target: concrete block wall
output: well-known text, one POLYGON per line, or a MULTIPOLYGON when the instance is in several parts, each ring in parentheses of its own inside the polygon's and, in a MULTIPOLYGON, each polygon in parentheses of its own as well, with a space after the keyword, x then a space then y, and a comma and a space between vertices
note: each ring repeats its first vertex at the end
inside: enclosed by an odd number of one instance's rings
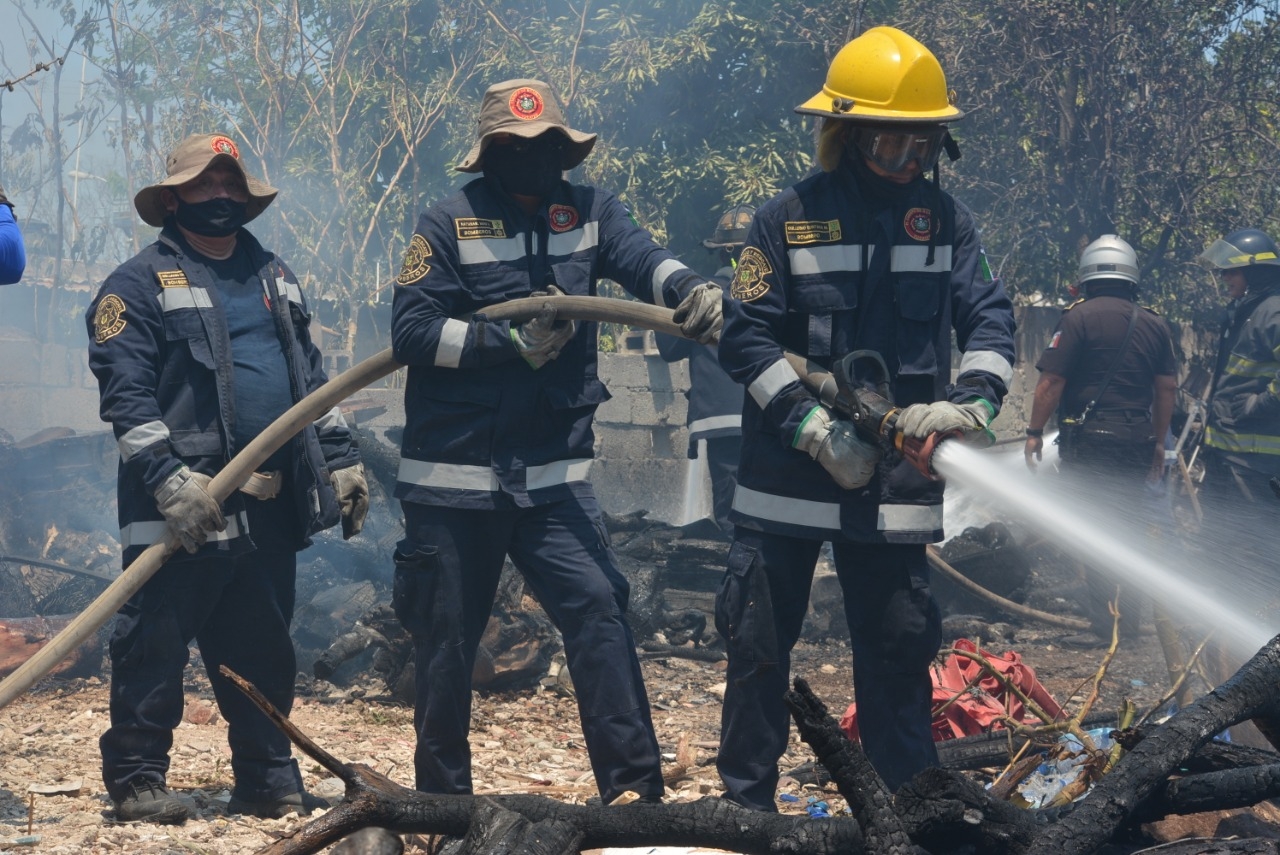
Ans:
MULTIPOLYGON (((601 506, 610 513, 623 514, 642 509, 657 519, 678 524, 682 518, 687 462, 686 397, 688 378, 686 361, 669 364, 655 355, 633 354, 600 354, 599 371, 613 397, 599 408, 596 419, 597 457, 593 478, 601 506)), ((0 427, 18 441, 51 427, 68 427, 81 434, 108 430, 98 417, 97 385, 88 368, 85 348, 35 342, 28 334, 11 328, 0 328, 0 427)), ((1015 375, 1003 410, 994 427, 999 437, 1020 437, 1029 412, 1038 375, 1033 365, 1049 339, 1061 310, 1047 307, 1020 308, 1015 375)), ((387 413, 377 421, 382 428, 403 424, 402 390, 385 387, 368 393, 387 406, 387 413)))

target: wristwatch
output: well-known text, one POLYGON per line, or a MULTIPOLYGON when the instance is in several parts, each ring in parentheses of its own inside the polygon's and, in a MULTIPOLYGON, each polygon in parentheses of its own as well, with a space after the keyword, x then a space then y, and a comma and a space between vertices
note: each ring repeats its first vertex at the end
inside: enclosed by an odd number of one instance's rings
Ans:
POLYGON ((1025 433, 1027 437, 1036 438, 1042 437, 1044 432, 1044 428, 1035 428, 1027 427, 1025 433))

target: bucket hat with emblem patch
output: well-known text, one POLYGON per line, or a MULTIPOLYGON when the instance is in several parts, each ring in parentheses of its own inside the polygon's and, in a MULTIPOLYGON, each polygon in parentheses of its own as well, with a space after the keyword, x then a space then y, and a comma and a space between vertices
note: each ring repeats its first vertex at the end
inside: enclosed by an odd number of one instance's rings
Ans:
POLYGON ((514 79, 491 85, 483 96, 478 121, 478 138, 462 163, 455 168, 459 171, 473 173, 483 171, 483 155, 494 136, 504 134, 530 139, 552 130, 562 133, 570 143, 565 146, 561 169, 568 170, 574 168, 584 160, 593 148, 598 135, 580 132, 569 127, 549 86, 544 82, 533 79, 514 79))
POLYGON ((242 164, 238 145, 226 134, 200 134, 187 137, 175 147, 167 159, 166 178, 139 191, 134 198, 135 207, 142 220, 151 226, 162 227, 167 213, 162 197, 162 190, 176 187, 196 178, 218 158, 222 158, 234 164, 244 176, 249 192, 246 222, 254 220, 275 199, 278 190, 253 177, 242 164))

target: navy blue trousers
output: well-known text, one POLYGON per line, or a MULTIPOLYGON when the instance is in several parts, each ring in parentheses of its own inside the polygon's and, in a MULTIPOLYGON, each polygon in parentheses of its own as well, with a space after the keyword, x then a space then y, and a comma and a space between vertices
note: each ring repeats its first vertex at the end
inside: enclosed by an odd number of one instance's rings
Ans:
POLYGON ((255 685, 286 716, 293 703, 296 660, 289 629, 295 602, 296 552, 282 546, 281 526, 292 525, 287 497, 267 502, 249 501, 249 519, 255 542, 265 547, 236 558, 178 556, 163 567, 119 610, 109 647, 111 666, 110 708, 111 726, 100 738, 104 784, 113 800, 123 800, 133 782, 166 780, 173 732, 184 712, 183 673, 189 659, 188 643, 196 640, 222 717, 226 720, 235 782, 233 795, 251 801, 268 801, 302 790, 301 776, 287 737, 218 671, 223 664, 255 685))
POLYGON ((481 636, 489 618, 504 559, 508 555, 562 636, 568 665, 575 689, 583 734, 598 789, 606 804, 628 790, 655 799, 664 793, 659 752, 632 634, 624 617, 630 586, 617 568, 594 496, 523 508, 512 505, 494 510, 467 510, 403 502, 407 538, 397 548, 393 600, 397 615, 414 640, 416 661, 415 750, 415 787, 431 793, 470 793, 472 789, 470 744, 471 677, 481 636))
MULTIPOLYGON (((790 718, 782 696, 789 688, 791 652, 803 627, 820 542, 746 530, 739 526, 730 552, 729 565, 716 600, 716 623, 729 651, 717 768, 726 787, 725 797, 753 810, 776 811, 775 792, 779 778, 778 761, 787 747, 790 718)), ((924 768, 939 763, 931 728, 931 679, 927 669, 941 645, 941 615, 929 592, 925 546, 833 542, 833 550, 851 636, 859 729, 866 754, 887 785, 895 790, 924 768)))

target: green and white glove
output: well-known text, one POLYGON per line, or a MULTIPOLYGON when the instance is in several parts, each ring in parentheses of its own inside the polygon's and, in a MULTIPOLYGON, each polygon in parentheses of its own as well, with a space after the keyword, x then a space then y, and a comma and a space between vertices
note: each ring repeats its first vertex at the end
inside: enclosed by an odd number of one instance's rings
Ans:
POLYGON ((211 532, 220 532, 226 530, 226 521, 217 502, 207 491, 211 477, 191 470, 184 465, 172 473, 157 489, 154 494, 159 510, 188 553, 195 553, 207 540, 211 532))
POLYGON ((873 478, 882 453, 878 445, 866 442, 856 435, 852 422, 834 417, 833 413, 819 404, 813 408, 801 423, 792 444, 794 448, 805 452, 822 466, 843 489, 863 488, 873 478))
MULTIPOLYGON (((539 313, 528 321, 511 327, 510 336, 517 350, 532 369, 537 370, 559 355, 560 351, 576 332, 576 322, 572 320, 556 322, 557 310, 551 304, 545 304, 539 313)), ((530 296, 559 296, 564 293, 554 286, 550 286, 547 291, 535 292, 530 296)))
POLYGON ((673 320, 681 326, 682 335, 701 344, 708 344, 717 340, 723 325, 723 292, 719 286, 710 282, 704 282, 691 289, 674 311, 673 320))
POLYGON ((936 433, 949 433, 959 430, 967 442, 989 446, 995 438, 987 428, 995 413, 994 407, 985 400, 978 398, 959 404, 943 401, 926 404, 913 404, 902 410, 898 417, 897 428, 907 437, 923 440, 936 433))

